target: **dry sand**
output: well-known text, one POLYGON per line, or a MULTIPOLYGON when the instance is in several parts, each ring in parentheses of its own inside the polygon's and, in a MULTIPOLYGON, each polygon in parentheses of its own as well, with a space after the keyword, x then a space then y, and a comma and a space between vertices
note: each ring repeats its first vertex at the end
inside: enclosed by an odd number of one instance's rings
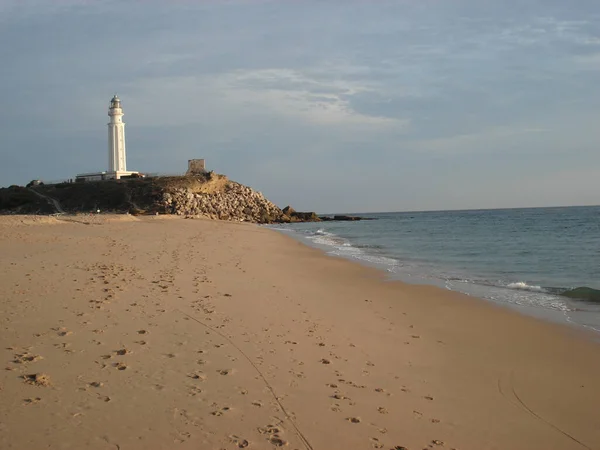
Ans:
POLYGON ((291 449, 571 449, 600 449, 600 346, 582 331, 543 322, 468 297, 435 288, 386 282, 382 273, 324 255, 274 231, 247 224, 149 217, 112 220, 96 217, 61 220, 45 218, 0 217, 0 449, 266 449, 281 446, 291 449))

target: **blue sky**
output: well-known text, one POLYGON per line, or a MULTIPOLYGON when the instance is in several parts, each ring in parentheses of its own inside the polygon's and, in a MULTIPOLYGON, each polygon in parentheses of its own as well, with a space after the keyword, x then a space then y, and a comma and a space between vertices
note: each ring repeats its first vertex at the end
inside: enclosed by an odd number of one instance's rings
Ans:
POLYGON ((36 177, 49 180, 73 177, 76 173, 107 169, 107 104, 116 91, 122 99, 126 122, 128 169, 176 174, 185 171, 188 159, 205 157, 209 168, 255 188, 282 207, 289 204, 300 210, 333 211, 383 211, 600 204, 600 1, 519 0, 276 1, 250 0, 208 1, 0 0, 0 42, 2 101, 0 112, 0 185, 24 184, 36 177))

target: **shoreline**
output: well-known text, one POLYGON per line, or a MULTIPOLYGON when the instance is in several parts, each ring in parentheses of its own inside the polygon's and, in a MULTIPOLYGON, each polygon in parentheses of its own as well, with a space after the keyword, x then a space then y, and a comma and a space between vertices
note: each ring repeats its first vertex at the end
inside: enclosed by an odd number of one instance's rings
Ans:
POLYGON ((92 448, 272 448, 284 443, 289 448, 375 448, 542 449, 596 448, 600 443, 600 429, 595 415, 600 398, 600 345, 589 339, 591 332, 542 321, 459 293, 388 280, 380 270, 326 255, 285 234, 250 224, 159 217, 99 218, 94 227, 52 219, 28 225, 0 218, 1 316, 0 337, 5 344, 0 351, 7 370, 1 372, 0 447, 17 449, 56 445, 92 448), (21 376, 45 373, 51 382, 45 387, 21 376))
POLYGON ((280 228, 270 225, 258 225, 265 228, 276 232, 310 249, 315 250, 325 257, 337 259, 368 270, 375 270, 381 277, 381 283, 398 283, 400 287, 430 288, 440 291, 440 295, 446 292, 467 298, 476 302, 481 302, 487 306, 547 324, 560 327, 578 332, 595 342, 600 343, 600 331, 593 327, 572 321, 561 311, 526 305, 511 304, 492 300, 487 298, 448 288, 432 282, 427 282, 425 278, 416 276, 403 278, 397 274, 393 274, 380 265, 366 261, 329 253, 326 246, 313 243, 293 230, 284 228, 280 228), (287 233, 288 229, 293 233, 287 233))
MULTIPOLYGON (((555 293, 529 289, 521 289, 503 285, 482 284, 472 281, 463 285, 452 278, 436 277, 436 273, 426 273, 418 272, 405 273, 394 270, 398 265, 402 266, 402 261, 386 252, 370 252, 368 247, 364 248, 358 247, 349 239, 337 234, 328 232, 323 234, 344 241, 344 251, 340 251, 341 247, 330 243, 326 244, 312 238, 314 233, 305 234, 292 227, 281 225, 261 225, 267 228, 277 231, 311 248, 316 249, 326 256, 343 259, 370 268, 374 268, 386 274, 387 278, 392 281, 398 281, 412 285, 421 285, 434 286, 440 289, 458 293, 531 317, 548 322, 557 324, 577 327, 588 331, 594 334, 596 339, 600 339, 600 306, 596 303, 588 303, 584 300, 562 296, 555 293), (509 292, 513 294, 528 295, 544 295, 544 301, 558 302, 562 303, 561 307, 550 306, 532 303, 530 299, 510 301, 501 300, 496 298, 499 292, 503 298, 509 292), (358 250, 360 254, 344 252, 346 248, 358 250), (577 317, 583 311, 596 315, 577 317)), ((518 285, 523 282, 513 282, 518 285)))

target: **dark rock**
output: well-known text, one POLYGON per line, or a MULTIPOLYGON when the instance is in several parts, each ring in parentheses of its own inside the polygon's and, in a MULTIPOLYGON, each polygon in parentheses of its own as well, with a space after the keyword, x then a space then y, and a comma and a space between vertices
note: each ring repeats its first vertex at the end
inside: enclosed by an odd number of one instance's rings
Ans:
POLYGON ((284 208, 283 208, 282 212, 289 217, 291 217, 296 214, 296 211, 289 205, 284 208))
POLYGON ((357 216, 339 215, 334 215, 333 217, 329 216, 326 216, 320 217, 321 221, 350 221, 371 220, 377 220, 374 218, 369 218, 357 216))
POLYGON ((292 217, 293 221, 310 222, 318 222, 322 220, 317 216, 315 212, 294 212, 293 216, 292 217))
POLYGON ((146 213, 146 211, 133 207, 131 207, 128 212, 130 212, 128 213, 135 216, 139 215, 142 215, 146 213))
POLYGON ((589 302, 600 303, 600 290, 595 289, 587 287, 580 287, 563 292, 561 295, 569 298, 587 301, 589 302))

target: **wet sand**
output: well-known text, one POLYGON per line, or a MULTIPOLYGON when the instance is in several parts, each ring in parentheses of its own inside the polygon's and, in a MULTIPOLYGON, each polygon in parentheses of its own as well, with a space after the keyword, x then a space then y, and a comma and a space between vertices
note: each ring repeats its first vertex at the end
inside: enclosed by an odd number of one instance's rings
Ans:
POLYGON ((236 448, 343 449, 593 449, 600 448, 600 346, 584 331, 536 320, 470 297, 436 288, 385 281, 385 274, 321 253, 277 232, 252 225, 165 217, 87 217, 73 220, 0 216, 0 449, 232 449, 236 448))

